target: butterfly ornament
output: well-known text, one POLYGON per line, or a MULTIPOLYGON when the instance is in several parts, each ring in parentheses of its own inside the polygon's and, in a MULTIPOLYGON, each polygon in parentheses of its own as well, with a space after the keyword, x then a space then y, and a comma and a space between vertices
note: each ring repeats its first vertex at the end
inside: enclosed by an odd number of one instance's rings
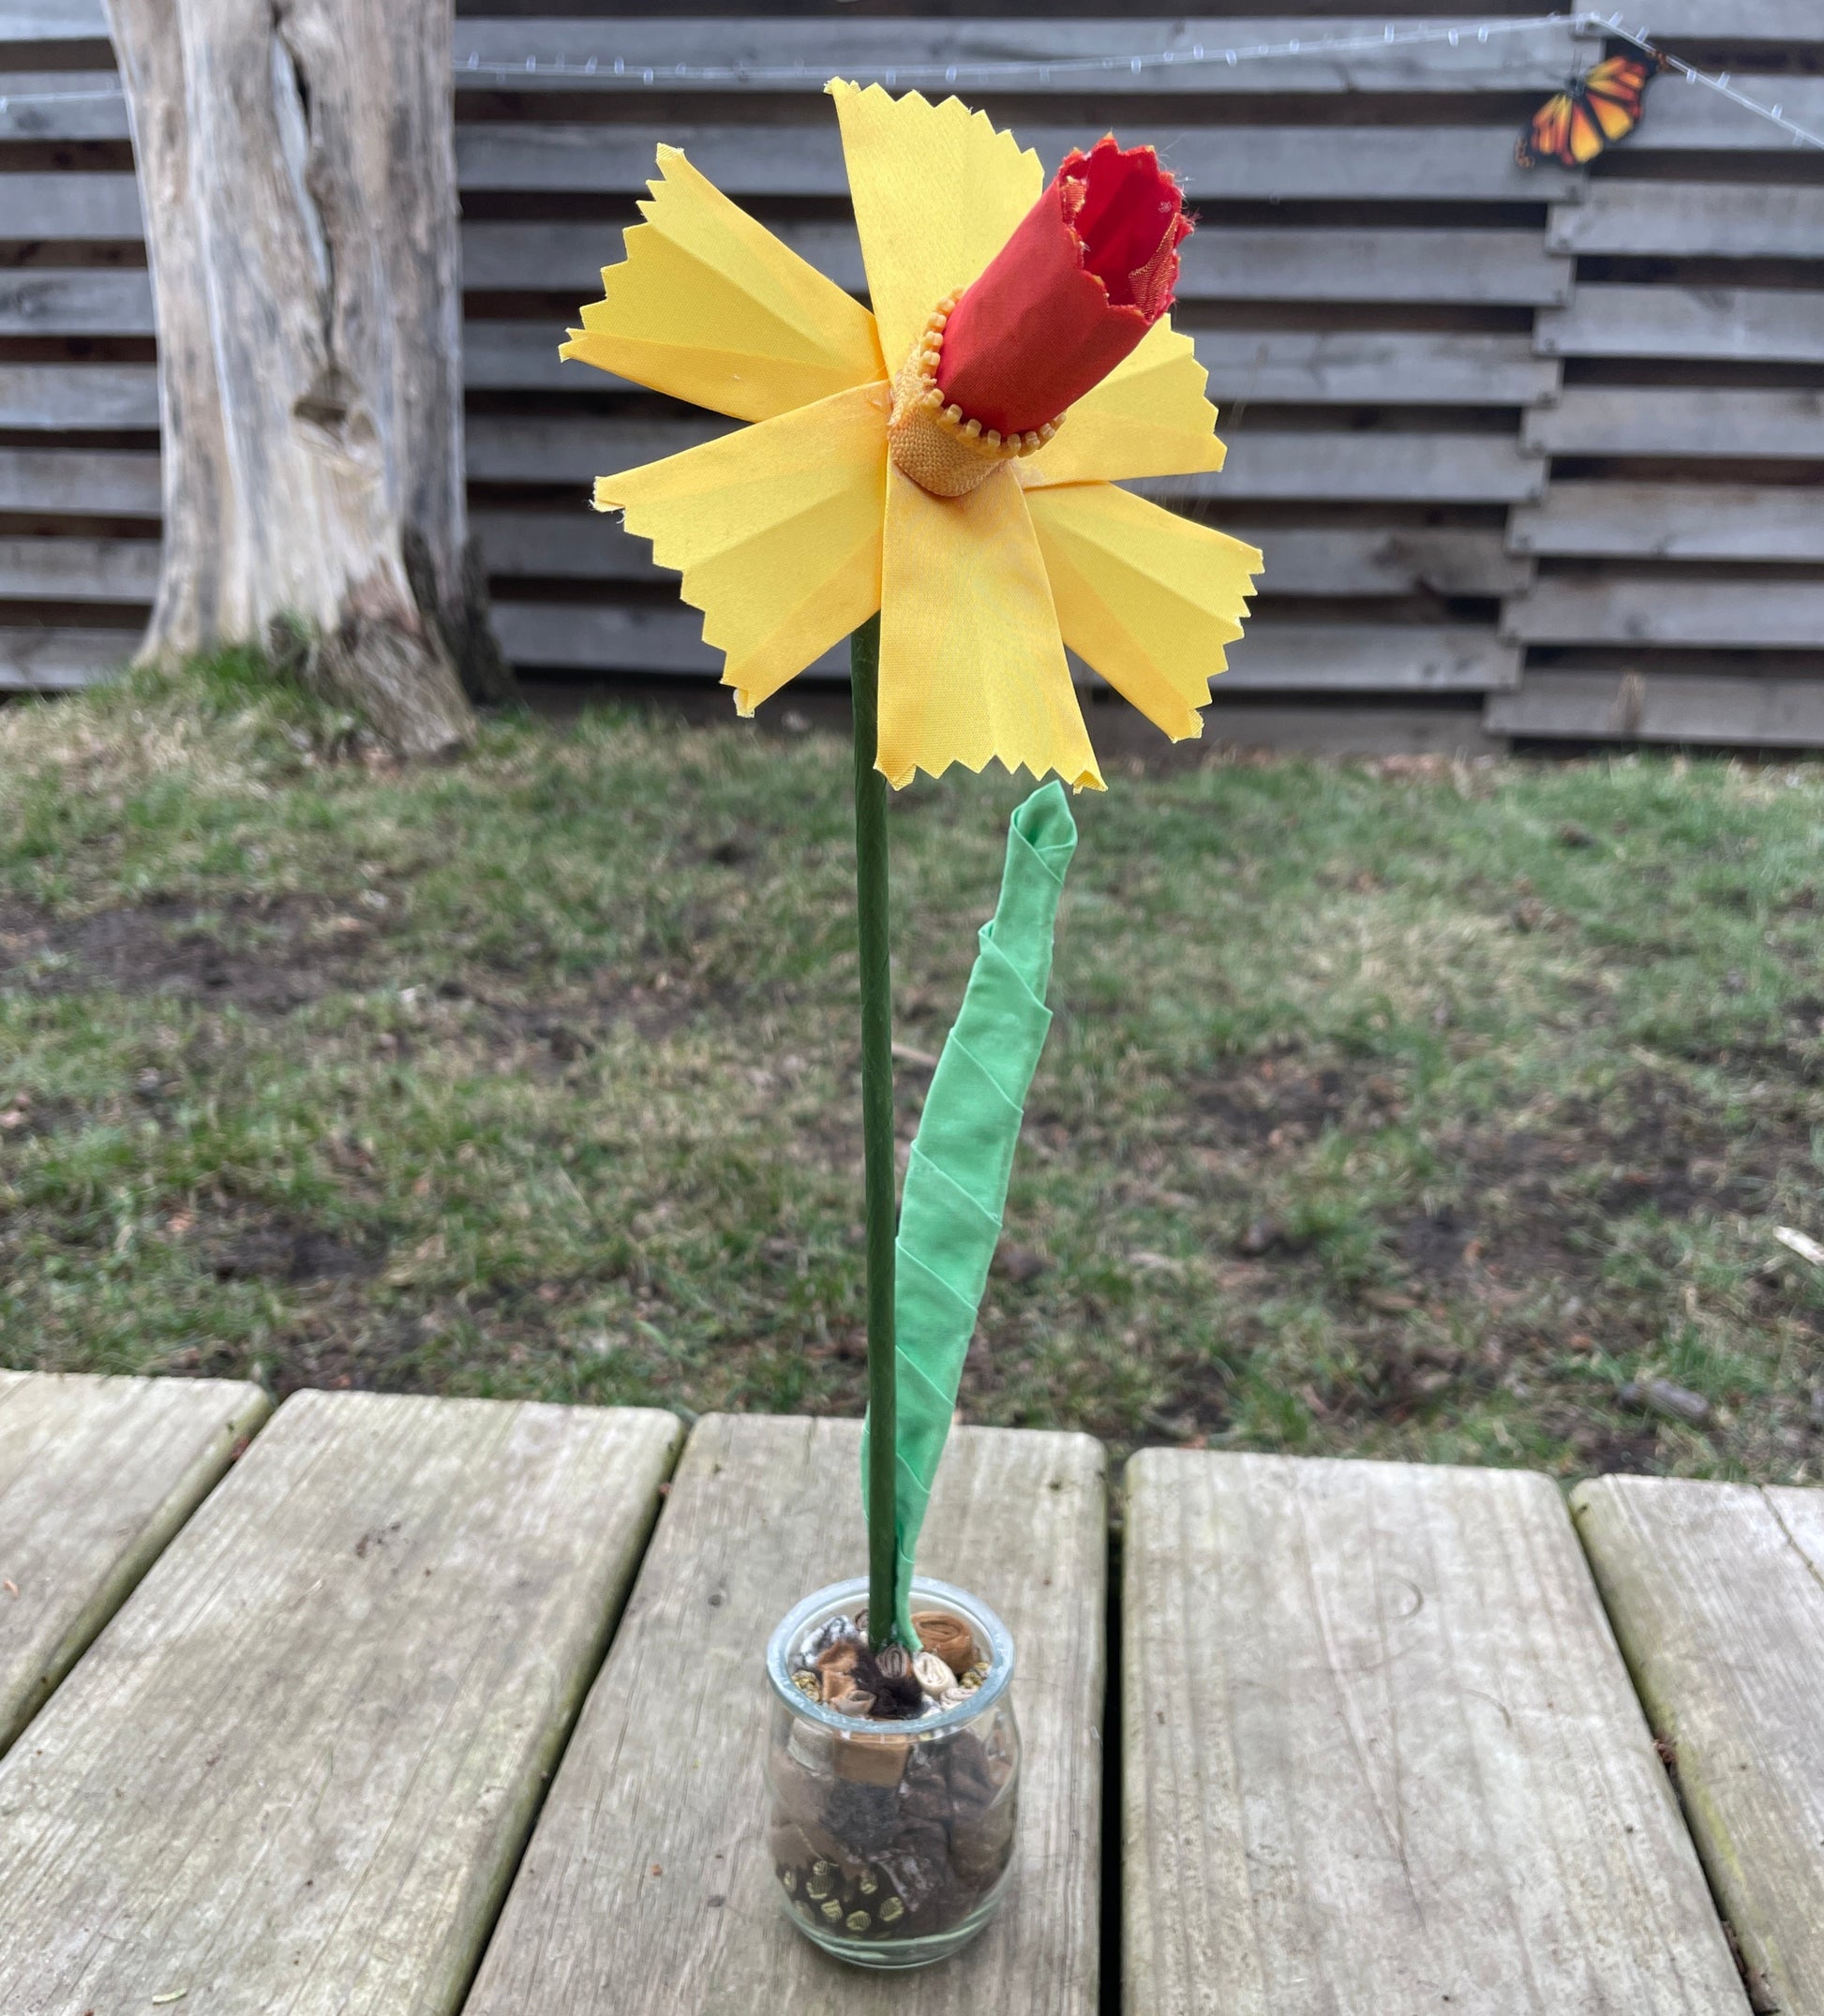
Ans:
POLYGON ((1531 169, 1549 159, 1573 168, 1586 165, 1607 147, 1630 134, 1641 119, 1645 89, 1665 61, 1616 55, 1599 63, 1551 97, 1534 114, 1516 143, 1515 155, 1519 167, 1531 169))

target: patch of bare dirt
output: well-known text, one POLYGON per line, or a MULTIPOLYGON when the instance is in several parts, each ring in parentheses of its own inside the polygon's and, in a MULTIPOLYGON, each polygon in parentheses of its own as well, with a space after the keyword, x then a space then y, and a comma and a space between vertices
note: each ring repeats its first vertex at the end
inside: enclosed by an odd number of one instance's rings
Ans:
POLYGON ((369 955, 376 926, 372 913, 315 898, 235 897, 215 909, 166 899, 63 920, 27 905, 0 906, 0 986, 50 994, 101 988, 130 994, 157 993, 238 1007, 261 1014, 282 1014, 356 981, 369 955))
POLYGON ((264 1279, 296 1285, 367 1278, 379 1272, 386 1258, 383 1243, 358 1245, 318 1229, 280 1217, 251 1223, 227 1236, 203 1241, 203 1260, 218 1280, 264 1279))

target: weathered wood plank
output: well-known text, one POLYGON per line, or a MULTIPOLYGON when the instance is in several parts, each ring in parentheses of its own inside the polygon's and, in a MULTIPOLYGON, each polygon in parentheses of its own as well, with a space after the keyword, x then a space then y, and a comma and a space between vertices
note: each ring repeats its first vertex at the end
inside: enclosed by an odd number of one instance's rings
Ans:
MULTIPOLYGON (((1544 471, 1508 435, 1257 429, 1239 426, 1223 429, 1230 452, 1223 470, 1215 476, 1151 479, 1132 486, 1149 496, 1218 499, 1360 498, 1404 501, 1504 501, 1534 495, 1543 487, 1544 471)), ((592 477, 645 464, 732 431, 731 424, 718 421, 632 422, 481 415, 471 417, 468 432, 470 479, 503 483, 589 483, 592 477)))
POLYGON ((112 71, 21 71, 0 72, 0 140, 89 141, 130 138, 125 102, 112 71))
MULTIPOLYGON (((1480 709, 1439 704, 1358 705, 1338 697, 1320 707, 1275 704, 1271 700, 1222 699, 1219 680, 1216 699, 1204 716, 1205 743, 1352 754, 1451 754, 1470 757, 1505 753, 1505 741, 1487 734, 1480 709)), ((1158 751, 1157 733, 1136 712, 1102 708, 1091 717, 1091 738, 1104 758, 1113 747, 1144 754, 1158 751)))
POLYGON ((1672 1747, 1686 1814, 1720 1902, 1772 2003, 1789 2016, 1813 2016, 1824 2007, 1824 1492, 1615 1475, 1583 1484, 1571 1495, 1574 1514, 1606 1605, 1656 1734, 1672 1747))
POLYGON ((73 690, 97 683, 113 674, 132 657, 140 641, 138 631, 112 629, 62 627, 0 628, 0 692, 48 693, 73 690))
MULTIPOLYGON (((1569 267, 1545 251, 1536 233, 1519 231, 1230 229, 1208 225, 1185 243, 1178 293, 1180 299, 1417 302, 1532 305, 1568 299, 1569 267)), ((579 300, 594 293, 600 269, 621 257, 620 231, 603 224, 471 222, 463 230, 463 285, 467 291, 571 291, 579 300)), ((856 231, 847 223, 791 222, 777 227, 777 234, 802 257, 851 292, 865 293, 866 282, 856 231)))
POLYGON ((1513 686, 1519 677, 1518 652, 1490 630, 1469 626, 1348 623, 1312 624, 1263 620, 1250 622, 1243 641, 1229 648, 1230 668, 1216 679, 1218 692, 1267 691, 1275 692, 1421 694, 1493 692, 1513 686))
POLYGON ((1757 184, 1701 184, 1680 181, 1628 181, 1592 180, 1581 204, 1553 206, 1545 243, 1555 253, 1682 257, 1824 259, 1824 187, 1757 184))
MULTIPOLYGON (((1530 336, 1363 331, 1197 331, 1193 333, 1198 358, 1210 375, 1208 395, 1224 409, 1238 403, 1526 407, 1552 396, 1558 386, 1561 366, 1533 352, 1530 336)), ((633 390, 630 381, 558 357, 558 339, 550 321, 470 319, 464 328, 465 382, 472 388, 612 393, 633 390)), ((579 284, 591 289, 597 277, 592 272, 579 284)), ((620 249, 616 235, 609 255, 620 249)))
POLYGON ((1588 386, 1565 388, 1555 404, 1532 410, 1522 420, 1522 443, 1528 450, 1545 455, 1740 458, 1824 459, 1824 392, 1588 386))
POLYGON ((7 1937, 0 1944, 0 2007, 21 2013, 137 2009, 183 1994, 193 2006, 364 2016, 445 2016, 459 1999, 649 1529, 680 1429, 662 1412, 307 1392, 289 1399, 237 1469, 180 1534, 0 1768, 0 1889, 7 1897, 7 1937))
POLYGON ((1534 354, 1528 336, 1365 331, 1197 331, 1194 337, 1199 360, 1210 374, 1208 395, 1225 408, 1242 401, 1322 405, 1531 406, 1556 392, 1560 365, 1534 354))
POLYGON ((136 179, 132 174, 65 173, 0 173, 0 237, 7 240, 136 241, 142 237, 142 224, 136 179))
MULTIPOLYGON (((1668 78, 1655 90, 1640 126, 1628 139, 1631 151, 1791 152, 1795 144, 1790 135, 1771 121, 1709 89, 1668 78)), ((1734 78, 1737 87, 1813 131, 1824 130, 1824 78, 1749 75, 1734 78)), ((1714 32, 1727 40, 1737 39, 1730 31, 1720 27, 1714 32)), ((1667 33, 1655 20, 1653 33, 1662 37, 1667 33)), ((1818 34, 1814 21, 1812 38, 1818 34)))
POLYGON ((1146 1450, 1129 1463, 1123 1621, 1125 2007, 1153 2016, 1429 2016, 1445 2007, 1555 2016, 1744 2012, 1748 2007, 1652 1743, 1554 1485, 1527 1473, 1146 1450))
POLYGON ((106 541, 84 538, 0 538, 0 597, 52 602, 149 603, 157 589, 159 545, 156 540, 106 541))
POLYGON ((90 429, 157 428, 159 419, 156 366, 147 365, 16 365, 0 363, 0 428, 53 431, 90 429))
POLYGON ((0 336, 149 336, 155 332, 149 276, 143 271, 58 270, 12 269, 0 272, 0 336))
MULTIPOLYGON (((495 630, 506 657, 517 667, 700 677, 721 674, 724 653, 702 643, 700 615, 679 605, 600 605, 498 600, 493 610, 495 630)), ((825 653, 800 676, 826 679, 847 679, 847 650, 841 646, 825 653)))
POLYGON ((1368 430, 1338 432, 1267 429, 1232 421, 1219 425, 1229 451, 1224 470, 1217 474, 1149 479, 1129 485, 1141 493, 1163 500, 1196 499, 1224 503, 1248 500, 1376 500, 1405 502, 1510 502, 1541 495, 1545 485, 1545 469, 1508 435, 1368 430))
MULTIPOLYGON (((1491 630, 1459 626, 1314 624, 1262 620, 1250 622, 1244 640, 1229 648, 1230 667, 1218 680, 1223 691, 1462 693, 1493 691, 1513 685, 1518 675, 1518 652, 1491 630)), ((501 601, 495 607, 496 628, 507 656, 522 667, 701 677, 721 672, 723 653, 701 641, 699 615, 684 607, 501 601)), ((826 653, 801 675, 817 680, 847 678, 846 652, 840 648, 826 653)))
POLYGON ((1577 288, 1567 306, 1542 310, 1536 325, 1537 346, 1544 354, 1778 362, 1824 362, 1824 292, 1778 289, 1718 288, 1702 289, 1586 283, 1577 288))
MULTIPOLYGON (((768 1716, 761 1656, 770 1629, 800 1596, 859 1570, 865 1557, 856 1482, 860 1429, 851 1422, 710 1416, 695 1427, 610 1656, 586 1705, 466 2009, 466 2016, 593 2016, 605 2008, 856 2016, 907 2008, 906 1982, 834 1968, 783 1921, 766 1844, 762 1769, 768 1716)), ((966 1428, 955 1433, 939 1475, 919 1558, 930 1573, 979 1594, 1006 1621, 1017 1645, 1016 1703, 1024 1746, 1017 1889, 1000 1917, 962 1957, 920 1978, 912 2003, 921 2012, 994 2010, 996 2016, 1086 2016, 1098 2007, 1099 1817, 1106 1548, 1103 1450, 1084 1436, 966 1428)))
POLYGON ((239 1444, 255 1432, 270 1410, 266 1396, 251 1382, 59 1376, 0 1370, 0 1755, 6 1752, 172 1538, 227 1469, 239 1444))
POLYGON ((0 447, 0 511, 14 513, 85 513, 112 517, 157 518, 161 508, 158 455, 145 452, 61 448, 18 449, 0 447))
MULTIPOLYGON (((1554 165, 1524 172, 1514 161, 1511 131, 1503 126, 1428 128, 1421 147, 1409 130, 1394 127, 1325 128, 1319 146, 1309 127, 1238 126, 1183 129, 1161 141, 1160 152, 1193 199, 1326 198, 1540 202, 1575 198, 1579 177, 1554 165)), ((464 189, 641 193, 655 172, 654 151, 660 142, 680 146, 706 175, 731 196, 846 196, 846 179, 833 118, 804 126, 751 127, 690 123, 638 127, 611 124, 477 122, 456 128, 458 172, 464 189)), ((1019 139, 1051 165, 1084 140, 1082 128, 1020 128, 1019 139)))
POLYGON ((109 33, 102 0, 10 0, 0 17, 0 48, 8 43, 48 43, 68 41, 107 40, 109 33))
MULTIPOLYGON (((1377 499, 1393 501, 1508 501, 1537 495, 1544 488, 1545 470, 1508 435, 1428 432, 1281 430, 1225 426, 1229 452, 1224 470, 1217 475, 1149 479, 1132 487, 1151 497, 1237 500, 1247 499, 1377 499)), ((520 484, 589 483, 597 475, 620 471, 678 453, 732 431, 732 425, 722 421, 628 422, 479 414, 467 426, 470 480, 520 484)))
POLYGON ((1824 581, 1715 579, 1698 580, 1607 575, 1545 575, 1503 608, 1503 629, 1514 640, 1528 643, 1639 643, 1697 648, 1817 649, 1824 646, 1824 581))
POLYGON ((1536 504, 1517 506, 1509 520, 1509 543, 1516 553, 1784 561, 1824 560, 1824 495, 1808 487, 1763 488, 1698 485, 1647 485, 1564 481, 1553 483, 1536 504))
POLYGON ((818 93, 830 74, 863 82, 893 80, 893 89, 979 97, 989 90, 1244 96, 1286 93, 1412 93, 1553 89, 1574 65, 1576 45, 1567 23, 1449 43, 1449 22, 1407 22, 1408 30, 1437 30, 1436 40, 1386 42, 1382 20, 1276 15, 1261 18, 972 21, 647 18, 473 20, 459 22, 456 49, 458 82, 498 89, 562 88, 640 94, 679 65, 715 73, 689 79, 685 88, 707 95, 818 93), (1225 52, 1352 40, 1368 45, 1346 50, 1252 56, 1230 67, 1225 52), (1051 67, 1001 78, 996 67, 1010 64, 1051 67), (1174 60, 1133 69, 1135 53, 1174 60), (528 74, 528 56, 547 68, 528 74))
POLYGON ((1824 681, 1652 673, 1622 676, 1610 672, 1532 670, 1515 692, 1491 696, 1485 712, 1489 731, 1524 738, 1644 741, 1732 747, 1813 747, 1824 745, 1824 681))
MULTIPOLYGON (((1402 595, 1427 590, 1444 595, 1500 595, 1518 591, 1532 576, 1527 563, 1505 551, 1500 530, 1430 527, 1264 528, 1225 519, 1224 530, 1268 552, 1266 581, 1272 593, 1333 597, 1402 595)), ((572 510, 486 511, 472 519, 490 575, 504 577, 677 582, 678 575, 652 563, 649 543, 624 531, 617 521, 579 507, 572 510)), ((6 579, 5 544, 0 543, 0 583, 6 579)), ((35 542, 39 546, 73 542, 35 542)))
POLYGON ((1703 37, 1730 43, 1769 42, 1787 44, 1824 41, 1824 25, 1812 0, 1656 0, 1652 13, 1653 32, 1663 39, 1703 37))

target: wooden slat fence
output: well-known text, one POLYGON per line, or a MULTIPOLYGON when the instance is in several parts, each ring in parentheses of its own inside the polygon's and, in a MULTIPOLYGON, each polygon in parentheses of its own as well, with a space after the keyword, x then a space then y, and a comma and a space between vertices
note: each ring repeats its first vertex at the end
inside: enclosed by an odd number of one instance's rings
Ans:
MULTIPOLYGON (((834 122, 815 83, 665 75, 743 62, 871 74, 895 64, 956 66, 956 87, 1054 160, 1112 122, 1158 139, 1202 216, 1180 295, 1232 451, 1223 474, 1140 486, 1264 546, 1269 561, 1249 637, 1218 687, 1218 733, 1339 731, 1388 746, 1488 746, 1491 736, 1824 741, 1824 157, 1708 92, 1664 80, 1639 135, 1588 173, 1515 166, 1512 137, 1538 97, 1602 52, 1561 25, 1253 61, 1075 71, 1083 57, 1382 35, 1383 19, 1277 16, 949 19, 919 14, 560 20, 494 0, 456 26, 471 493, 506 650, 529 673, 703 679, 718 662, 644 546, 584 508, 589 477, 714 436, 728 425, 556 358, 559 334, 619 251, 661 139, 671 142, 843 286, 863 287, 834 122), (1057 70, 984 84, 970 64, 1055 62, 1057 70)), ((125 114, 112 84, 100 0, 0 0, 0 688, 73 685, 130 652, 155 585, 159 501, 152 306, 125 114)), ((1824 127, 1824 11, 1803 0, 1666 0, 1651 24, 1672 46, 1824 127)))

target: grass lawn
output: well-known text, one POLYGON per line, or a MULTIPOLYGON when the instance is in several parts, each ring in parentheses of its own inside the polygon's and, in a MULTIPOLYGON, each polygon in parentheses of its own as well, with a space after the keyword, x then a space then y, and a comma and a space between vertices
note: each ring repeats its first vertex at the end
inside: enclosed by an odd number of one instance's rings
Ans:
MULTIPOLYGON (((601 711, 571 730, 507 719, 458 768, 402 772, 351 752, 348 724, 232 665, 0 716, 0 1362, 21 1367, 250 1374, 267 1381, 727 1408, 857 1411, 862 1394, 858 1068, 846 747, 601 711)), ((1032 1096, 1001 1251, 963 1386, 970 1421, 1084 1426, 1110 1440, 1804 1480, 1824 1459, 1824 1276, 1773 1240, 1776 1224, 1819 1232, 1824 769, 1632 759, 1561 766, 1202 761, 1085 795, 1052 993, 1058 1017, 1032 1096), (1686 1390, 1687 1419, 1620 1390, 1657 1380, 1686 1390)), ((907 1137, 995 889, 1012 782, 962 776, 902 793, 893 808, 901 1129, 907 1137)))

